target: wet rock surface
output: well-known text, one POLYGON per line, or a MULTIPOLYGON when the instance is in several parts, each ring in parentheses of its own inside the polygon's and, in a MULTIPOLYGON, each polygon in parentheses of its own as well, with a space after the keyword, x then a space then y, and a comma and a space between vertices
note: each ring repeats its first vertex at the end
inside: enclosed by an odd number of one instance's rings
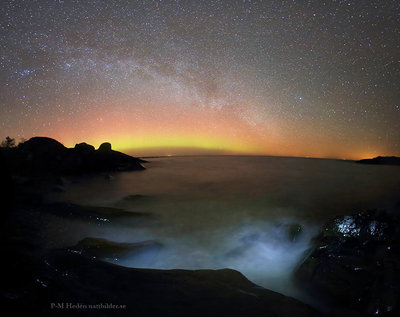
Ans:
POLYGON ((286 232, 287 232, 288 239, 293 242, 297 240, 301 234, 303 230, 302 226, 300 224, 294 223, 290 223, 288 224, 283 224, 284 227, 286 232))
POLYGON ((101 258, 107 260, 117 260, 122 257, 130 256, 130 257, 134 256, 143 252, 156 252, 163 248, 161 244, 155 241, 151 240, 132 243, 126 243, 116 242, 105 239, 99 238, 87 237, 78 242, 75 246, 68 248, 69 250, 74 251, 78 253, 95 258, 101 258))
POLYGON ((240 273, 231 269, 215 270, 161 270, 135 269, 118 266, 64 250, 55 250, 41 257, 28 260, 29 271, 17 288, 14 279, 22 280, 20 274, 8 277, 8 283, 4 284, 1 300, 4 305, 13 307, 13 312, 36 314, 43 316, 121 316, 278 316, 320 316, 315 310, 296 300, 262 288, 250 282, 240 273), (90 305, 98 305, 102 303, 120 307, 111 309, 89 309, 90 305), (4 286, 10 282, 15 288, 4 292, 4 286))
POLYGON ((311 293, 323 299, 332 309, 335 314, 340 315, 346 313, 356 315, 368 315, 395 314, 399 313, 400 293, 400 238, 399 217, 385 212, 373 210, 335 218, 326 224, 319 235, 315 240, 315 247, 298 269, 295 276, 300 285, 307 287, 311 293))
POLYGON ((70 218, 81 219, 97 223, 110 223, 116 220, 123 218, 148 218, 152 216, 147 213, 128 211, 119 208, 96 206, 84 206, 71 203, 55 202, 57 203, 52 203, 41 205, 38 211, 50 213, 64 218, 70 218))

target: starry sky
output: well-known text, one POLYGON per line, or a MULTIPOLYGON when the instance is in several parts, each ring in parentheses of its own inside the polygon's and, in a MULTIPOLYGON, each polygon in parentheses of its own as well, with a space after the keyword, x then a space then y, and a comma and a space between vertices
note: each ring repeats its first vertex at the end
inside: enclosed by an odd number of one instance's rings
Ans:
POLYGON ((50 136, 70 147, 83 141, 97 146, 104 141, 110 141, 115 149, 138 155, 215 154, 238 154, 304 156, 356 159, 384 155, 400 155, 400 2, 392 0, 332 0, 328 1, 272 0, 202 0, 62 1, 3 1, 0 10, 0 138, 11 136, 17 140, 34 136, 50 136))

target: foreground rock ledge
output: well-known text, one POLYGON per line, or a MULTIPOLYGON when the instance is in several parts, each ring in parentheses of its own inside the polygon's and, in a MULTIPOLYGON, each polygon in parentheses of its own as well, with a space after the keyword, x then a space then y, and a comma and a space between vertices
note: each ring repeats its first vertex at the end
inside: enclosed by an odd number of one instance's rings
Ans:
POLYGON ((135 269, 123 267, 89 258, 63 250, 52 252, 38 263, 38 271, 34 277, 34 281, 28 292, 17 299, 7 298, 8 305, 14 305, 13 311, 17 308, 33 313, 37 313, 41 316, 69 316, 73 315, 86 316, 113 316, 117 315, 138 316, 238 316, 319 316, 318 312, 306 305, 294 299, 262 288, 250 282, 240 273, 231 269, 215 270, 163 270, 135 269), (90 305, 96 305, 102 303, 109 303, 115 305, 126 305, 126 308, 109 310, 105 309, 61 309, 51 308, 51 303, 66 303, 90 305))
POLYGON ((372 210, 338 217, 327 223, 315 241, 315 248, 300 266, 295 275, 301 286, 308 288, 313 295, 324 300, 327 306, 331 306, 336 315, 343 315, 344 309, 352 316, 375 316, 388 315, 399 316, 400 308, 400 221, 398 215, 376 210, 372 210))

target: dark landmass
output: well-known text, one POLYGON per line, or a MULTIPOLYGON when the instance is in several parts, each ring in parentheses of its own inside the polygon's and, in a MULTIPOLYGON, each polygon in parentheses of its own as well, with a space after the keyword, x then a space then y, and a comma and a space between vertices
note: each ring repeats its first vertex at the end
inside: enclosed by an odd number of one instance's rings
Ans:
POLYGON ((363 159, 356 162, 358 163, 365 164, 384 165, 400 165, 400 157, 391 156, 389 157, 383 157, 379 156, 371 159, 363 159))
POLYGON ((67 148, 56 140, 45 137, 33 137, 27 141, 18 145, 17 147, 0 148, 6 161, 8 166, 14 174, 28 176, 37 176, 42 177, 48 175, 54 176, 67 175, 80 175, 90 173, 104 172, 127 171, 143 170, 145 168, 140 164, 144 161, 111 149, 111 143, 103 143, 97 150, 91 145, 84 143, 76 144, 74 148, 67 148))
POLYGON ((360 316, 399 316, 400 310, 400 221, 399 216, 380 211, 374 210, 338 217, 327 223, 315 240, 315 247, 310 254, 299 267, 295 275, 300 285, 307 288, 313 296, 321 298, 337 315, 360 316))

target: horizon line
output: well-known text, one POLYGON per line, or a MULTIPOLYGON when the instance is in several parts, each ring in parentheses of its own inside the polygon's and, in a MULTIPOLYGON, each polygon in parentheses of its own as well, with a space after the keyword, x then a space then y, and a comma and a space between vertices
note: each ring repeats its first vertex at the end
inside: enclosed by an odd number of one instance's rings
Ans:
MULTIPOLYGON (((116 146, 115 150, 135 157, 144 158, 156 158, 179 157, 202 157, 231 156, 254 157, 270 157, 293 158, 301 158, 324 159, 347 161, 354 161, 379 157, 389 157, 393 156, 396 157, 396 155, 389 155, 377 154, 361 156, 357 158, 338 157, 328 156, 298 155, 294 155, 286 154, 282 155, 276 154, 266 154, 246 152, 241 152, 231 151, 228 149, 208 148, 196 146, 173 146, 162 146, 134 147, 122 147, 116 146), (165 149, 178 150, 176 149, 185 150, 183 149, 189 150, 190 149, 194 151, 196 150, 200 151, 211 152, 211 153, 176 154, 150 154, 138 155, 132 152, 136 151, 140 152, 140 150, 160 149, 161 148, 165 149)), ((60 143, 64 146, 68 148, 64 143, 59 141, 55 138, 46 136, 34 136, 28 139, 21 139, 24 141, 17 144, 23 143, 35 137, 50 138, 60 143)), ((86 143, 85 141, 80 143, 86 143)), ((69 147, 73 149, 73 146, 69 147)))
POLYGON ((252 157, 262 157, 285 158, 291 158, 312 159, 324 159, 329 160, 352 161, 358 161, 357 159, 337 158, 329 157, 325 157, 303 156, 299 156, 281 155, 277 155, 255 154, 180 154, 178 155, 161 155, 139 156, 135 156, 138 158, 145 159, 156 158, 160 158, 183 157, 212 157, 229 156, 252 157))

